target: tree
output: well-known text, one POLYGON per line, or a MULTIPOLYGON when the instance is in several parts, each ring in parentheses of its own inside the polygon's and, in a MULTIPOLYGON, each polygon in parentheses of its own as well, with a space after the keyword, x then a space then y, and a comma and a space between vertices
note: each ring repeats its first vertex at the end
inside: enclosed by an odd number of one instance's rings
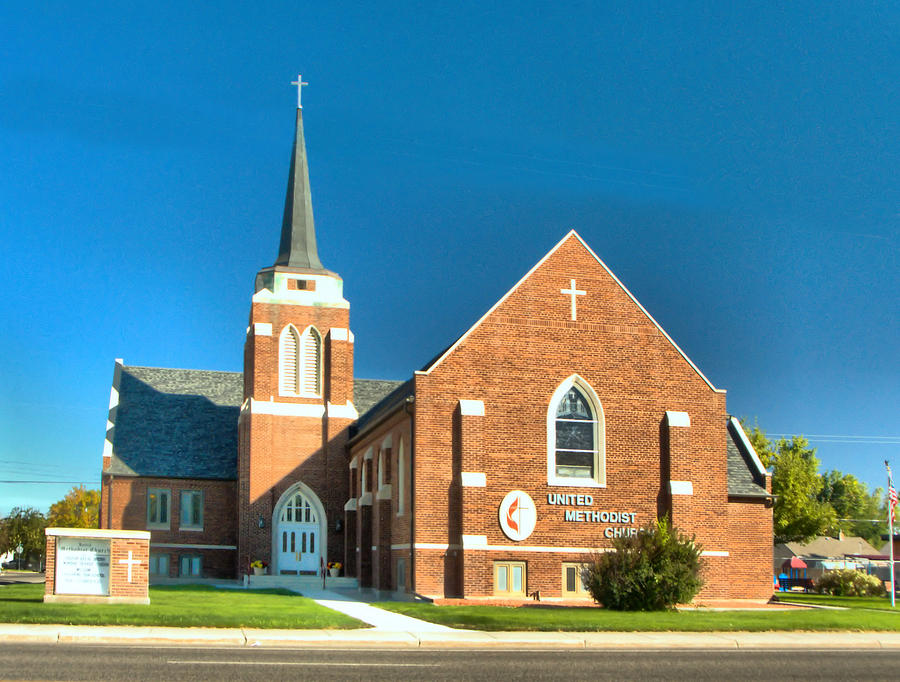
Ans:
POLYGON ((794 436, 789 440, 782 438, 773 444, 756 423, 748 429, 744 422, 745 431, 764 466, 773 469, 772 490, 775 500, 773 511, 775 542, 806 541, 834 527, 838 518, 830 503, 819 498, 824 481, 818 472, 819 462, 815 455, 815 449, 809 447, 808 441, 803 436, 794 436))
POLYGON ((48 525, 56 527, 83 528, 99 528, 99 514, 100 494, 99 490, 87 489, 83 486, 72 487, 63 499, 51 505, 48 517, 48 525))
POLYGON ((673 608, 677 603, 689 603, 701 588, 701 547, 672 526, 668 518, 662 518, 655 524, 640 530, 636 535, 619 537, 613 540, 613 551, 595 554, 583 570, 582 578, 595 601, 610 609, 619 610, 660 610, 673 608))
POLYGON ((22 557, 27 558, 35 556, 42 560, 45 550, 45 541, 44 530, 46 526, 46 520, 43 514, 37 510, 32 508, 25 509, 17 507, 12 509, 9 515, 4 521, 6 547, 0 547, 2 551, 14 551, 20 543, 23 548, 22 557))
POLYGON ((829 470, 822 477, 822 488, 817 496, 820 501, 828 503, 834 509, 837 519, 836 523, 832 530, 835 534, 839 531, 864 538, 876 547, 880 546, 880 537, 887 532, 886 517, 881 511, 883 491, 877 487, 871 494, 866 485, 851 474, 845 474, 837 470, 829 470))

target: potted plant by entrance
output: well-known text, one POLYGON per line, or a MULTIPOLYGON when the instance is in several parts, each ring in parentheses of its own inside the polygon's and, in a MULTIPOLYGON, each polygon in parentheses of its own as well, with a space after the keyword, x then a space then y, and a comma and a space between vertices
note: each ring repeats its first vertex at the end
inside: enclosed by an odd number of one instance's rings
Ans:
POLYGON ((254 575, 265 575, 268 564, 264 561, 260 560, 255 560, 250 565, 254 575))
POLYGON ((337 577, 339 576, 342 565, 340 562, 329 562, 327 565, 328 570, 331 577, 337 577))

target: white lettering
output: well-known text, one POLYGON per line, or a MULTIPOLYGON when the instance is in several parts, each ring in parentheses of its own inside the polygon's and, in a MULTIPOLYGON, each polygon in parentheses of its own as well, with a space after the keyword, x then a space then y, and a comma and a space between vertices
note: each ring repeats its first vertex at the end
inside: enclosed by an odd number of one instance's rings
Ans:
POLYGON ((575 521, 575 512, 576 511, 567 509, 566 511, 565 509, 565 520, 568 521, 575 521))
POLYGON ((584 519, 584 512, 580 510, 575 513, 575 520, 579 522, 583 521, 584 519))
POLYGON ((614 536, 612 535, 613 529, 610 527, 608 527, 604 529, 604 536, 607 538, 611 538, 614 536))

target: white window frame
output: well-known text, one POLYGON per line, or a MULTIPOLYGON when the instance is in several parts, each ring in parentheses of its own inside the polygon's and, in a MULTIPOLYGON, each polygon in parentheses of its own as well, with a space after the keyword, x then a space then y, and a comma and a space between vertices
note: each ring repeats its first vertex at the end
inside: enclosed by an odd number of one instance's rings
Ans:
POLYGON ((204 507, 205 497, 202 490, 190 489, 184 489, 180 491, 179 500, 179 530, 199 531, 203 531, 204 507), (187 495, 191 497, 195 495, 199 496, 200 499, 199 524, 195 518, 193 523, 185 523, 185 496, 187 495))
POLYGON ((397 459, 397 470, 396 474, 397 480, 397 516, 401 516, 405 514, 406 508, 406 490, 405 492, 406 481, 404 441, 401 437, 399 441, 397 459))
POLYGON ((160 488, 147 488, 147 509, 146 514, 147 528, 152 529, 169 529, 171 521, 171 490, 160 488), (156 519, 152 518, 151 513, 151 499, 153 495, 157 495, 157 511, 163 508, 159 504, 159 498, 160 494, 165 494, 165 521, 160 521, 158 513, 156 519))
POLYGON ((179 577, 187 577, 198 578, 203 576, 203 566, 202 555, 198 554, 180 554, 178 557, 178 573, 179 577), (190 561, 190 571, 186 573, 183 570, 184 563, 186 560, 190 561), (196 562, 196 572, 193 570, 196 562))
POLYGON ((605 446, 605 417, 601 401, 589 383, 577 374, 573 374, 559 385, 550 398, 547 413, 547 485, 560 486, 591 487, 606 487, 605 446), (592 478, 558 476, 556 472, 556 416, 559 403, 573 386, 578 388, 584 395, 595 415, 594 426, 594 441, 596 448, 594 462, 594 474, 592 478))
POLYGON ((149 558, 149 576, 165 577, 169 577, 170 556, 166 553, 150 553, 149 558), (163 570, 161 570, 161 564, 165 564, 163 570))
POLYGON ((562 580, 561 593, 563 598, 582 598, 591 597, 590 593, 584 583, 582 577, 582 572, 586 564, 577 562, 562 562, 562 580), (567 590, 567 571, 573 568, 576 572, 576 582, 574 591, 567 590))
POLYGON ((523 561, 513 560, 503 560, 501 561, 494 561, 492 569, 493 577, 493 595, 499 597, 522 597, 526 596, 528 592, 527 575, 527 563, 523 561), (514 568, 521 568, 522 574, 522 581, 521 590, 513 590, 513 574, 514 568), (506 570, 507 585, 505 590, 501 589, 499 577, 502 569, 506 570))

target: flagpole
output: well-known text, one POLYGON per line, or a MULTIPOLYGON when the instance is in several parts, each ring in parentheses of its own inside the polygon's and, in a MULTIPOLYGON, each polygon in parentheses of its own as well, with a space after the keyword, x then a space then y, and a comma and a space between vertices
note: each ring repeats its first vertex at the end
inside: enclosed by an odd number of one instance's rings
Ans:
POLYGON ((893 486, 891 470, 888 461, 885 460, 888 478, 888 510, 889 532, 890 558, 890 581, 891 603, 892 608, 895 608, 895 578, 894 555, 894 533, 893 529, 894 509, 894 502, 895 490, 893 486))

